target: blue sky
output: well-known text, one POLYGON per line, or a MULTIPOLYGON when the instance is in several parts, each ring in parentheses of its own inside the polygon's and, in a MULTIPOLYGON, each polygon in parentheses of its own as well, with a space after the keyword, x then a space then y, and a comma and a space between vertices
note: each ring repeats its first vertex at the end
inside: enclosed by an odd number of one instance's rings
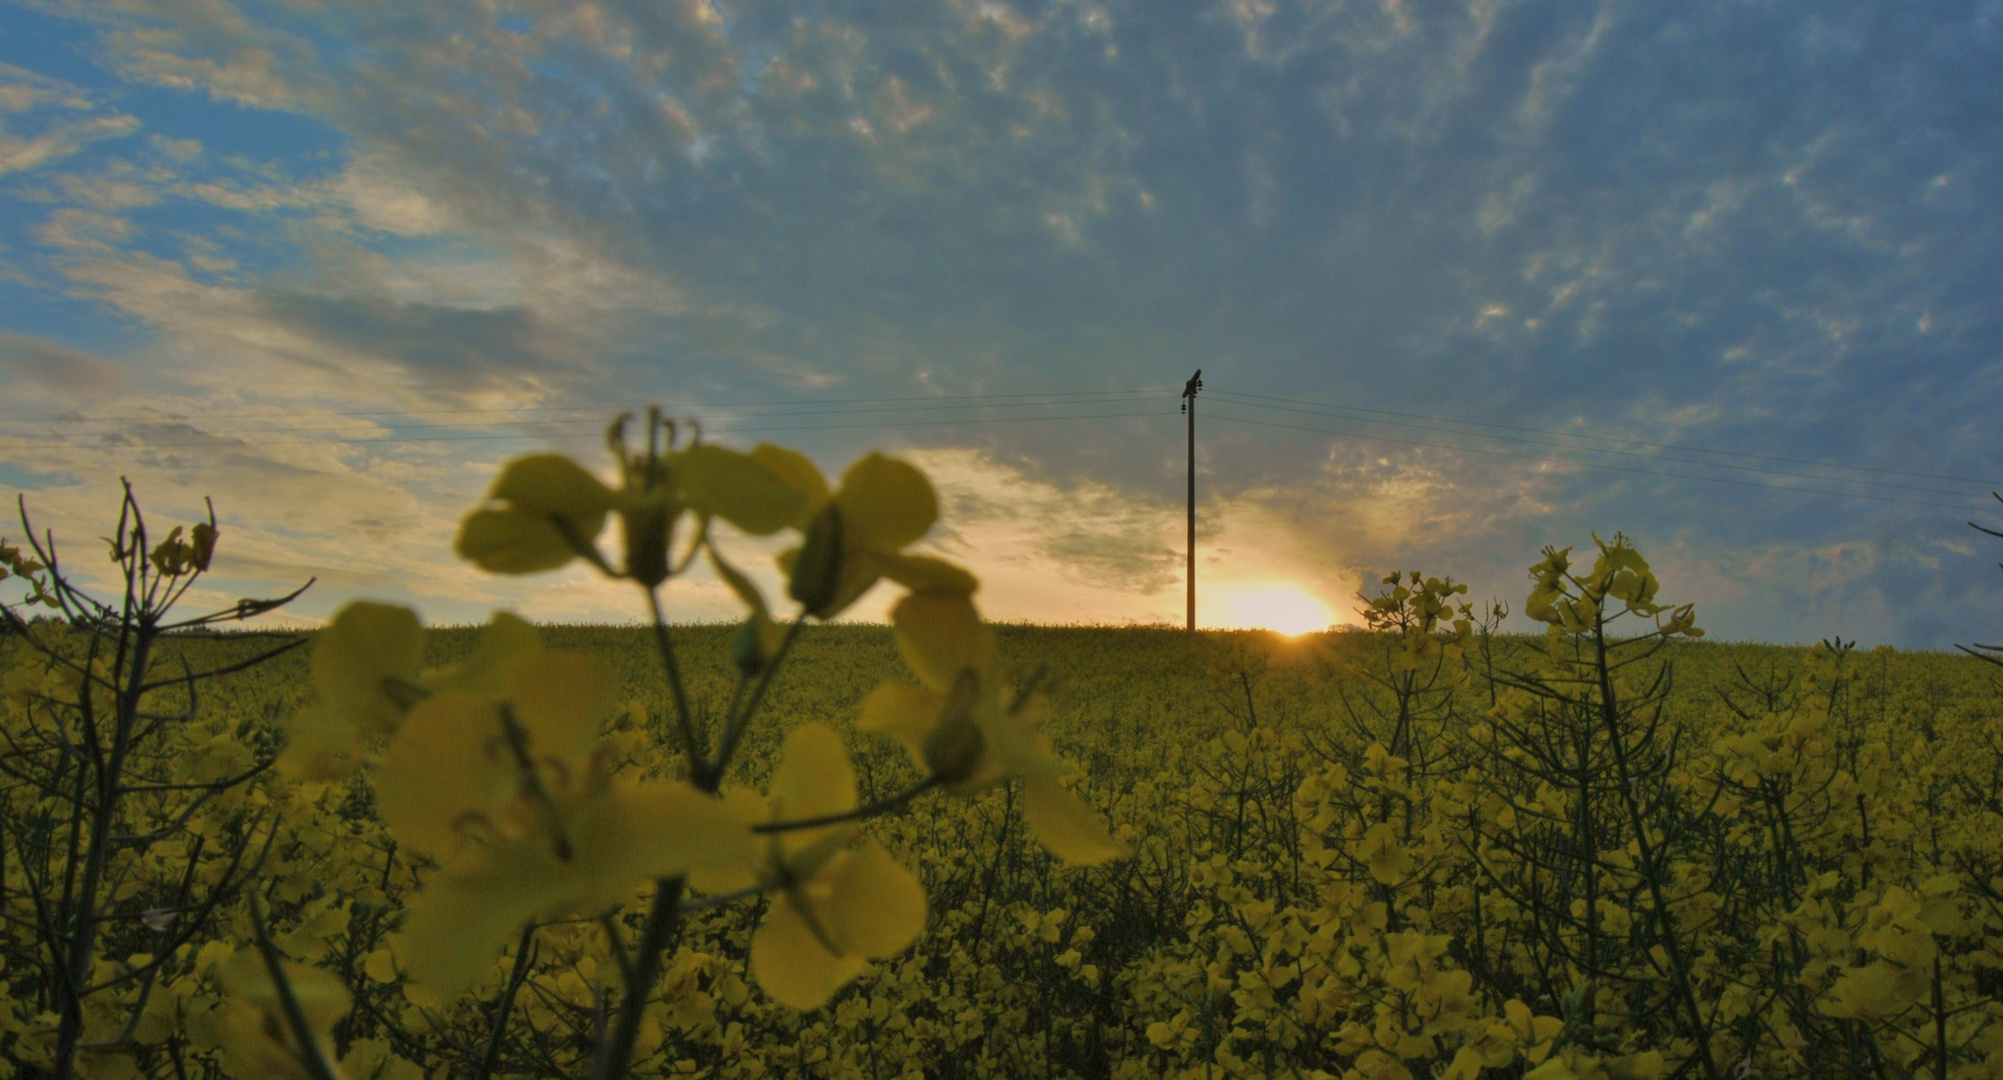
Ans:
MULTIPOLYGON (((62 536, 102 533, 120 473, 163 515, 185 517, 214 493, 226 525, 221 598, 319 574, 306 617, 355 595, 409 596, 435 620, 470 620, 501 604, 549 618, 623 618, 630 598, 580 572, 497 583, 449 560, 451 527, 505 457, 554 444, 595 463, 596 429, 615 408, 659 400, 726 441, 787 440, 834 470, 870 446, 909 454, 939 480, 947 515, 930 545, 977 568, 990 614, 1050 621, 1176 620, 1181 612, 1182 380, 1201 366, 1199 572, 1208 623, 1256 622, 1256 597, 1300 588, 1347 618, 1356 589, 1392 568, 1450 574, 1518 607, 1539 549, 1626 530, 1715 636, 1804 642, 1833 634, 1918 648, 1994 638, 2003 626, 2003 548, 1964 523, 2003 521, 1998 346, 2003 336, 2003 3, 1536 2, 674 3, 0 4, 0 479, 62 536)), ((673 593, 681 617, 726 615, 720 588, 697 578, 673 593)))

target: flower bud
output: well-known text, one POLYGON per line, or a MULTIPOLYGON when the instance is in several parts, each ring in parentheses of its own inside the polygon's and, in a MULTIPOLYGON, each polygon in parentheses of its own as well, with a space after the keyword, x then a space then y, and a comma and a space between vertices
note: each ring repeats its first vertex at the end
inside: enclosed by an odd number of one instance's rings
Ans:
POLYGON ((793 559, 788 595, 803 605, 808 614, 823 616, 837 596, 841 576, 843 548, 843 524, 839 509, 832 501, 816 515, 807 528, 803 543, 793 559))
POLYGON ((207 523, 199 523, 192 528, 192 558, 194 566, 201 571, 208 571, 219 533, 215 527, 207 523))
POLYGON ((619 512, 623 534, 627 576, 645 588, 656 588, 670 576, 669 549, 677 510, 663 494, 635 498, 619 512))
POLYGON ((733 664, 745 678, 755 677, 764 671, 769 661, 765 651, 756 615, 741 622, 733 634, 730 643, 733 664))
POLYGON ((948 696, 938 726, 925 737, 922 748, 924 761, 936 780, 948 786, 970 779, 979 767, 984 749, 984 738, 974 716, 979 696, 978 678, 972 669, 963 669, 948 696))

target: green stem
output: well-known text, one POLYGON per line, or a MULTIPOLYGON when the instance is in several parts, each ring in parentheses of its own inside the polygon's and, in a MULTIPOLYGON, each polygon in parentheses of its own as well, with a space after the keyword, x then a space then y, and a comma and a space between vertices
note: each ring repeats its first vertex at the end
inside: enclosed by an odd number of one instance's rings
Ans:
POLYGON ((659 880, 635 954, 627 967, 626 991, 610 1034, 599 1041, 590 1076, 591 1080, 623 1080, 630 1066, 633 1050, 653 984, 660 972, 661 955, 680 925, 679 904, 686 880, 678 876, 659 880))
POLYGON ((475 1071, 474 1080, 488 1080, 498 1066, 508 1019, 519 988, 525 982, 535 951, 533 938, 538 926, 532 922, 523 931, 518 943, 515 959, 507 984, 496 1006, 482 1058, 475 1071))
POLYGON ((251 918, 256 937, 256 945, 275 990, 283 1017, 298 1046, 298 1059, 313 1080, 341 1080, 324 1056, 317 1037, 311 1028, 283 968, 282 960, 275 945, 270 940, 257 897, 251 894, 248 898, 251 918))
POLYGON ((713 795, 717 786, 710 778, 712 770, 706 760, 706 754, 695 729, 690 706, 667 624, 660 603, 657 589, 646 589, 657 647, 662 660, 674 703, 678 733, 689 764, 690 774, 697 786, 713 795))
POLYGON ((714 791, 724 774, 777 672, 804 626, 806 615, 803 613, 790 624, 780 645, 760 676, 741 712, 729 717, 722 744, 710 775, 706 778, 710 785, 707 790, 714 791))
POLYGON ((885 799, 848 811, 833 813, 805 819, 754 824, 750 827, 753 832, 767 834, 808 829, 874 817, 897 809, 918 796, 938 786, 942 782, 936 777, 931 777, 908 789, 885 799))

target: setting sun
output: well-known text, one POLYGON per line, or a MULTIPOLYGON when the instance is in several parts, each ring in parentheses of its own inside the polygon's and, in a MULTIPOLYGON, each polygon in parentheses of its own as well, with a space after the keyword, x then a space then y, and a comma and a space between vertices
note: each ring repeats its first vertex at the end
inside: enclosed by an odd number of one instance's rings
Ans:
POLYGON ((1212 625, 1226 628, 1271 630, 1282 634, 1293 635, 1323 630, 1335 622, 1334 612, 1319 597, 1297 585, 1283 581, 1241 586, 1221 586, 1216 591, 1219 610, 1212 625))

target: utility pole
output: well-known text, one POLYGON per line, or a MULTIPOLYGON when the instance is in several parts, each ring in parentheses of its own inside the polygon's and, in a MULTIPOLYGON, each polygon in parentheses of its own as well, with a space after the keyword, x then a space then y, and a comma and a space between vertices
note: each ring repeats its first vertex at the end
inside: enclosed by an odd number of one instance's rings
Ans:
POLYGON ((1187 630, 1193 632, 1196 628, 1196 563, 1194 549, 1196 534, 1195 495, 1195 454, 1194 429, 1196 396, 1202 387, 1200 367, 1186 383, 1182 393, 1182 410, 1188 418, 1188 481, 1187 558, 1186 582, 1187 586, 1187 630))

